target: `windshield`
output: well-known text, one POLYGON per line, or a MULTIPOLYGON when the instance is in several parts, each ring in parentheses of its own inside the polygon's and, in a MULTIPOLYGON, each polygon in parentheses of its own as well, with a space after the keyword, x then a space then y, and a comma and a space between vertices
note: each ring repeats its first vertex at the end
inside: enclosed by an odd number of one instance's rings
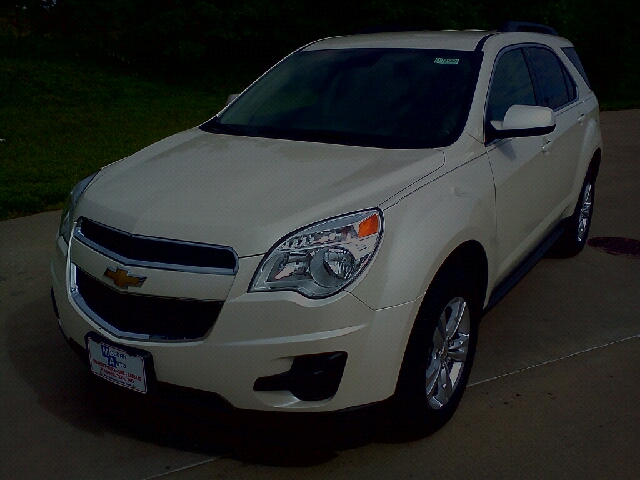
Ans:
POLYGON ((429 148, 446 146, 458 138, 465 124, 476 82, 481 53, 445 50, 393 49, 349 49, 345 50, 321 50, 295 53, 284 60, 259 80, 220 115, 202 126, 205 131, 245 135, 388 148, 429 148))

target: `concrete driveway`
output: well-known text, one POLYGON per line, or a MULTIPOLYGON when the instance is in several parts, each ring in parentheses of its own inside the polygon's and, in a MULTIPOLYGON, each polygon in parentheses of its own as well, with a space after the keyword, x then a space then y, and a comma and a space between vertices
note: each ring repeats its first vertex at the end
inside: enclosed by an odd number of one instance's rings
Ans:
MULTIPOLYGON (((482 320, 478 350, 470 385, 453 420, 438 433, 418 441, 394 443, 381 437, 365 438, 356 447, 326 451, 273 449, 268 432, 256 441, 250 428, 238 436, 230 425, 133 405, 114 405, 114 400, 83 367, 59 334, 49 295, 49 261, 60 212, 50 212, 0 223, 0 479, 107 479, 312 478, 640 478, 640 259, 611 255, 591 247, 572 260, 544 259, 482 320)), ((602 113, 605 153, 597 185, 596 209, 590 236, 640 238, 640 110, 602 113)))

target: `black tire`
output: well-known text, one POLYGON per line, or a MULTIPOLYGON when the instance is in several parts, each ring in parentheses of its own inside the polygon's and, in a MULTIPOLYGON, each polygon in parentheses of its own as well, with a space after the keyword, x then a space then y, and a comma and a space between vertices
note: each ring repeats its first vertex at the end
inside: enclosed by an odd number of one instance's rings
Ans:
POLYGON ((553 258, 569 258, 577 255, 583 250, 587 240, 592 218, 595 194, 595 176, 590 171, 585 179, 572 216, 565 220, 565 230, 548 251, 547 256, 553 258))
POLYGON ((411 437, 427 435, 439 429, 451 418, 462 398, 472 366, 476 348, 481 307, 477 288, 471 275, 459 268, 446 267, 435 278, 425 297, 409 339, 395 393, 391 401, 388 417, 394 421, 387 426, 396 434, 407 435, 411 437), (454 334, 442 334, 443 324, 451 325, 456 312, 460 317, 454 334), (442 387, 442 381, 449 377, 449 389, 442 387), (462 352, 466 337, 466 353, 462 360, 462 352))

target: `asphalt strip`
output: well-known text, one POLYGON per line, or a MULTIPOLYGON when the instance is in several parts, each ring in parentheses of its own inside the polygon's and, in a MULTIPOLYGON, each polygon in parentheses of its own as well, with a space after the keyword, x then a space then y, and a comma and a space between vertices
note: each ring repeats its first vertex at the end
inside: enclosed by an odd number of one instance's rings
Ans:
MULTIPOLYGON (((467 387, 471 387, 512 375, 542 366, 550 364, 570 358, 578 355, 596 350, 634 339, 640 338, 640 334, 636 334, 631 336, 604 344, 595 346, 554 359, 528 366, 520 369, 468 384, 467 387)), ((210 463, 220 458, 221 457, 212 457, 212 458, 166 472, 143 479, 144 480, 151 480, 155 479, 178 472, 190 469, 205 464, 210 463)))
POLYGON ((175 469, 156 475, 150 477, 146 477, 146 478, 142 480, 151 480, 155 479, 171 474, 189 469, 195 467, 217 460, 217 459, 221 457, 212 457, 212 458, 199 462, 179 468, 175 469))
POLYGON ((472 383, 468 384, 467 387, 471 387, 498 379, 535 368, 553 363, 570 358, 574 356, 623 342, 636 338, 640 338, 640 334, 636 334, 625 338, 604 344, 592 347, 576 352, 554 359, 532 365, 510 372, 472 383))

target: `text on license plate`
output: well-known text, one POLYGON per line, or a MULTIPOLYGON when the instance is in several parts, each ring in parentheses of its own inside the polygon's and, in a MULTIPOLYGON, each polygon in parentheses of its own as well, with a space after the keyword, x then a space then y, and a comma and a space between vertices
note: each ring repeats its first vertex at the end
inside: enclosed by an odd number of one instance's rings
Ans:
POLYGON ((97 375, 117 384, 143 393, 147 393, 147 385, 144 364, 144 359, 140 356, 131 354, 124 350, 105 343, 99 342, 89 337, 87 343, 91 371, 97 375))

